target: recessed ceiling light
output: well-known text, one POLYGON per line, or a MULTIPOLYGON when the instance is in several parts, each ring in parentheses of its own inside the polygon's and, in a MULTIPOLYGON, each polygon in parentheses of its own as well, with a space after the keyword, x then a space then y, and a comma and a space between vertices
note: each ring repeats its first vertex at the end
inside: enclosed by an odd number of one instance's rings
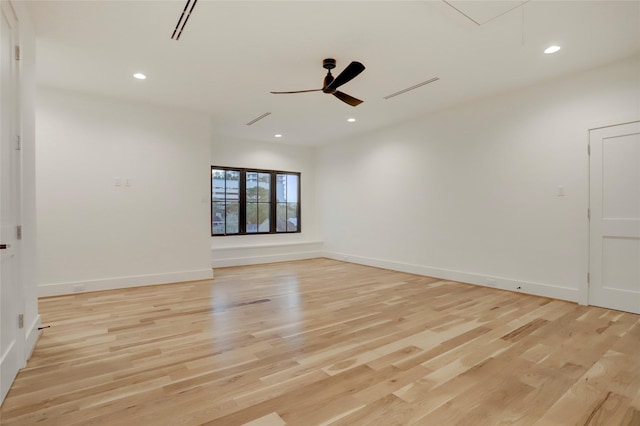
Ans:
POLYGON ((279 138, 280 138, 284 135, 280 134, 275 134, 274 137, 279 138))
POLYGON ((145 74, 140 73, 137 73, 133 74, 133 77, 140 80, 143 80, 147 78, 145 74))
POLYGON ((545 49, 544 52, 546 54, 550 54, 558 52, 561 48, 560 46, 556 45, 552 45, 545 49))
POLYGON ((354 118, 348 118, 347 121, 350 122, 354 122, 357 120, 354 118))

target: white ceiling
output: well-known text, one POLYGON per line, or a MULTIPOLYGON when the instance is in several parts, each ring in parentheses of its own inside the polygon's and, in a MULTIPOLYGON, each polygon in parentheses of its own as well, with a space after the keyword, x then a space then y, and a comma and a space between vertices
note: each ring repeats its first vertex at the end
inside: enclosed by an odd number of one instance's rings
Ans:
POLYGON ((169 38, 187 1, 48 1, 27 1, 37 30, 38 83, 42 85, 206 112, 212 117, 216 133, 244 139, 315 145, 380 128, 473 99, 535 83, 640 53, 640 1, 381 1, 198 1, 179 42, 169 38), (321 61, 328 56, 337 59, 336 75, 354 59, 365 64, 365 72, 339 89, 365 102, 355 108, 321 92, 277 96, 268 92, 320 88, 325 72, 321 61), (439 80, 385 101, 385 96, 437 76, 439 80), (562 51, 546 56, 542 50, 552 44, 562 45, 562 51), (245 124, 268 111, 272 114, 249 127, 245 124), (144 72, 149 78, 141 82, 132 78, 134 72, 144 72), (357 123, 346 123, 348 117, 356 117, 357 123), (285 136, 274 140, 276 132, 285 136))

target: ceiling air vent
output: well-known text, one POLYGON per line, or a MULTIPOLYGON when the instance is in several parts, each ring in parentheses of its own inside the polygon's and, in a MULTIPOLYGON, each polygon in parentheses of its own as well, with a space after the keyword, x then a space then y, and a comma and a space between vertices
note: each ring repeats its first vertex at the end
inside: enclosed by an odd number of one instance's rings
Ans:
POLYGON ((189 19, 198 0, 187 0, 187 1, 177 24, 170 39, 179 40, 182 33, 189 19), (192 6, 189 8, 190 4, 192 6))
POLYGON ((436 81, 440 79, 436 77, 417 84, 386 96, 384 96, 384 99, 389 99, 396 96, 400 95, 417 88, 436 81))
POLYGON ((250 121, 251 122, 246 123, 247 126, 249 126, 266 117, 270 115, 271 113, 272 112, 267 112, 257 117, 250 121))

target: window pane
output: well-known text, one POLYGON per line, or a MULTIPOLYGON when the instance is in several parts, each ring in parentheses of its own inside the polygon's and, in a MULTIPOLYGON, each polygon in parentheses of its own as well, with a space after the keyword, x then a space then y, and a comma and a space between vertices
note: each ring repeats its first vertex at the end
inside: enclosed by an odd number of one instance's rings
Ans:
POLYGON ((253 233, 258 232, 258 207, 257 203, 246 203, 246 233, 253 233))
POLYGON ((271 175, 268 173, 259 173, 258 201, 261 202, 270 202, 270 187, 271 175))
POLYGON ((278 174, 276 177, 276 201, 279 202, 286 202, 286 175, 282 174, 278 174))
POLYGON ((226 233, 228 234, 239 233, 239 203, 227 203, 226 206, 226 233))
POLYGON ((213 234, 225 234, 225 203, 214 202, 213 205, 212 231, 213 234))
POLYGON ((235 203, 239 202, 240 172, 231 170, 227 170, 225 174, 226 176, 226 191, 225 191, 227 203, 231 202, 235 203))
POLYGON ((212 201, 225 201, 225 174, 224 170, 216 169, 212 169, 212 201))
POLYGON ((277 203, 276 210, 276 232, 286 232, 287 228, 286 221, 287 208, 286 203, 277 203))
POLYGON ((287 183, 286 188, 286 202, 298 202, 298 175, 287 175, 286 179, 287 183))
POLYGON ((270 232, 270 203, 259 203, 258 206, 258 215, 259 227, 258 225, 259 232, 270 232))
POLYGON ((297 231, 298 227, 298 203, 287 203, 287 232, 293 232, 297 231))
POLYGON ((253 202, 257 201, 258 195, 258 188, 257 184, 258 178, 258 173, 254 172, 246 172, 246 196, 247 202, 253 202))

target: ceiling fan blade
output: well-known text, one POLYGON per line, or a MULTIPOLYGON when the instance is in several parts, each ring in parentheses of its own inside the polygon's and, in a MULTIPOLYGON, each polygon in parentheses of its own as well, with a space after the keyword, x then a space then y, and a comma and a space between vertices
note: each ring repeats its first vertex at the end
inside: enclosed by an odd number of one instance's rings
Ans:
POLYGON ((344 102, 354 107, 362 103, 363 101, 353 97, 349 95, 339 91, 336 91, 333 95, 344 102))
POLYGON ((348 82, 354 78, 362 72, 365 68, 365 66, 359 62, 353 61, 328 85, 324 89, 324 91, 329 91, 337 89, 340 86, 348 82))
POLYGON ((279 92, 273 91, 269 93, 276 94, 291 94, 298 93, 315 92, 324 90, 322 89, 312 89, 310 90, 291 91, 288 91, 279 92))

